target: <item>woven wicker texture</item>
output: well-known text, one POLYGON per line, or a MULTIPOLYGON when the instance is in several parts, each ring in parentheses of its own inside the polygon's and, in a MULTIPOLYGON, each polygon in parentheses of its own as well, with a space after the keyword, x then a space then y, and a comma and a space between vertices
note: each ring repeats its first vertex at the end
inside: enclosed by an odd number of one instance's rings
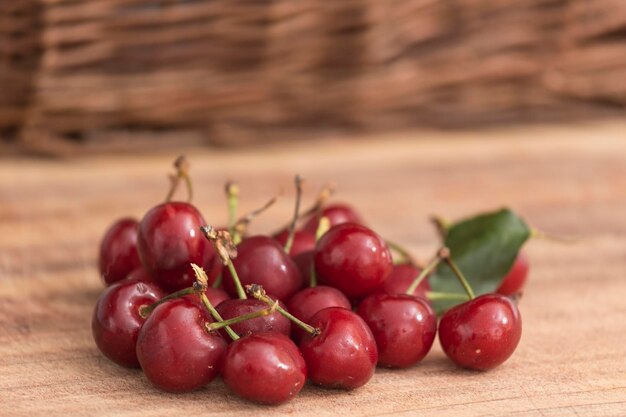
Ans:
POLYGON ((29 150, 58 153, 98 149, 126 149, 194 143, 239 144, 278 138, 302 137, 336 131, 362 132, 419 126, 465 127, 470 125, 543 120, 562 120, 626 114, 626 0, 414 0, 270 1, 218 0, 12 0, 0 2, 0 136, 29 150))

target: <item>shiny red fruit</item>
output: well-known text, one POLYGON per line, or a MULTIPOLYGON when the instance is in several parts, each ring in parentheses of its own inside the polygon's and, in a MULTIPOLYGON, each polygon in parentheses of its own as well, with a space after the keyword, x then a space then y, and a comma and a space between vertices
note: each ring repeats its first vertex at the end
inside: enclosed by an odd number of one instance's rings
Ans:
MULTIPOLYGON (((243 286, 257 284, 262 285, 266 292, 281 300, 288 299, 303 286, 302 278, 296 265, 278 242, 268 236, 253 236, 242 241, 237 248, 237 257, 233 260, 233 264, 243 286)), ((223 276, 223 287, 231 296, 236 297, 236 291, 229 269, 224 267, 223 276)))
POLYGON ((350 298, 364 297, 372 293, 384 284, 392 270, 392 258, 388 248, 383 239, 373 231, 363 226, 352 223, 343 223, 330 229, 317 243, 315 258, 315 268, 317 272, 317 277, 320 282, 339 289, 350 298))
POLYGON ((223 302, 232 298, 222 289, 209 287, 204 291, 211 304, 215 307, 219 305, 223 302))
POLYGON ((351 223, 364 224, 361 218, 353 208, 346 204, 333 204, 325 207, 320 214, 312 216, 304 225, 301 230, 311 233, 315 236, 319 223, 319 218, 326 217, 329 221, 331 227, 344 223, 351 223))
POLYGON ((128 274, 127 279, 132 280, 136 280, 144 282, 153 283, 157 285, 153 278, 150 276, 143 266, 139 266, 141 267, 136 268, 128 274))
POLYGON ((365 298, 358 307, 357 312, 369 326, 376 341, 379 356, 378 365, 386 367, 403 368, 411 366, 422 360, 430 350, 436 335, 437 325, 436 315, 428 302, 421 298, 404 294, 388 294, 378 293, 365 298))
POLYGON ((519 311, 515 303, 507 297, 499 294, 486 294, 456 306, 449 310, 442 316, 439 326, 439 338, 443 349, 447 356, 459 366, 476 370, 486 370, 496 367, 508 359, 515 350, 521 337, 522 323, 519 311))
MULTIPOLYGON (((169 202, 157 206, 148 211, 139 224, 138 244, 139 254, 143 264, 149 273, 162 287, 171 292, 191 286, 195 280, 195 276, 189 263, 194 263, 205 268, 207 273, 211 272, 216 254, 211 243, 202 234, 198 228, 206 223, 198 210, 190 204, 181 202, 169 202)), ((216 278, 209 277, 210 284, 216 278)))
POLYGON ((147 319, 139 334, 136 347, 139 363, 149 381, 156 387, 169 392, 187 392, 200 388, 213 380, 220 372, 227 344, 218 332, 207 332, 204 324, 213 322, 210 316, 201 305, 197 296, 186 296, 165 302, 154 309, 147 319))
POLYGON ((338 307, 330 307, 320 311, 313 316, 309 324, 316 328, 320 329, 321 333, 315 336, 307 335, 301 341, 299 346, 306 363, 310 379, 313 383, 330 388, 355 389, 367 383, 373 375, 378 358, 377 347, 373 336, 367 324, 356 314, 349 310, 338 307))
POLYGON ((513 295, 521 292, 527 280, 529 269, 529 262, 525 252, 519 252, 519 253, 511 269, 503 279, 496 291, 498 293, 504 295, 513 295))
POLYGON ((128 367, 138 367, 139 363, 135 351, 135 346, 139 331, 145 321, 139 314, 139 308, 144 305, 149 305, 157 301, 165 295, 156 284, 142 281, 137 279, 127 279, 114 284, 107 288, 100 296, 96 304, 92 318, 92 333, 97 346, 103 354, 117 364, 128 367))
POLYGON ((138 224, 137 220, 130 218, 124 218, 115 222, 107 231, 100 245, 99 254, 99 268, 103 281, 108 285, 126 278, 130 272, 142 265, 137 250, 137 236, 138 224))
MULTIPOLYGON (((377 291, 388 294, 406 294, 406 292, 415 279, 419 276, 421 270, 413 265, 407 264, 399 264, 393 266, 392 270, 386 281, 383 284, 377 291)), ((427 277, 418 286, 412 294, 419 297, 426 298, 428 290, 430 292, 430 285, 427 277)))
MULTIPOLYGON (((314 250, 316 242, 315 235, 316 234, 305 231, 299 231, 295 232, 293 241, 292 246, 289 252, 290 257, 294 257, 304 252, 314 250)), ((289 231, 284 229, 283 231, 273 236, 273 237, 280 245, 284 247, 288 239, 289 231)))
POLYGON ((300 272, 303 281, 306 286, 310 282, 311 278, 311 271, 314 266, 315 250, 303 252, 293 257, 294 262, 300 272))
POLYGON ((224 359, 224 365, 222 373, 225 384, 242 398, 265 404, 280 404, 288 401, 297 395, 305 384, 307 371, 304 359, 295 344, 287 337, 281 334, 273 333, 266 333, 244 337, 230 344, 224 359))
MULTIPOLYGON (((335 288, 326 286, 318 286, 301 290, 292 297, 287 304, 288 311, 303 322, 308 323, 317 312, 328 307, 340 307, 351 310, 351 304, 347 297, 340 291, 335 288)), ((295 340, 300 340, 306 333, 300 327, 293 325, 292 332, 295 340)))
MULTIPOLYGON (((277 311, 269 315, 248 320, 229 326, 240 336, 247 336, 252 334, 265 333, 278 333, 289 336, 291 331, 291 324, 290 320, 286 318, 277 311)), ((268 308, 268 306, 265 302, 251 298, 246 299, 233 299, 227 300, 219 304, 216 308, 222 319, 226 320, 268 308)), ((279 300, 279 305, 285 309, 285 305, 279 300)), ((226 336, 225 332, 221 333, 226 336)))

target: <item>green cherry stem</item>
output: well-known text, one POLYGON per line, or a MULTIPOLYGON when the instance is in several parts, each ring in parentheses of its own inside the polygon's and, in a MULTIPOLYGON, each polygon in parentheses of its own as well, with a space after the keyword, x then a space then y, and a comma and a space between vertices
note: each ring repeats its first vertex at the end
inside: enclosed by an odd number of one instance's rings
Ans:
POLYGON ((439 254, 424 268, 423 268, 419 275, 415 279, 407 289, 406 294, 412 295, 417 288, 424 279, 438 266, 442 259, 439 254))
POLYGON ((441 249, 441 255, 446 263, 452 270, 456 276, 466 292, 470 300, 475 298, 475 294, 466 278, 455 262, 451 258, 449 250, 446 248, 441 249))
MULTIPOLYGON (((220 314, 213 306, 208 298, 205 293, 207 286, 207 282, 208 278, 205 272, 202 268, 195 264, 191 262, 191 266, 194 271, 196 278, 193 289, 197 292, 201 301, 204 306, 209 312, 214 319, 218 322, 222 322, 224 321, 220 314)), ((239 336, 226 324, 225 330, 229 336, 233 341, 239 339, 239 336)))
MULTIPOLYGON (((245 314, 229 319, 208 324, 208 322, 205 326, 208 331, 213 331, 248 320, 269 315, 275 312, 276 310, 275 306, 245 314)), ((277 305, 277 302, 274 304, 277 305)))
POLYGON ((190 287, 178 291, 168 295, 155 302, 149 305, 142 305, 139 309, 139 315, 144 319, 157 307, 161 304, 170 300, 182 297, 188 295, 196 293, 196 289, 194 287, 190 287))
POLYGON ((278 312, 282 315, 290 320, 306 332, 313 336, 319 336, 320 330, 302 321, 294 316, 284 309, 268 296, 267 296, 263 287, 257 284, 247 285, 246 287, 250 295, 259 300, 264 302, 270 306, 275 307, 278 312))
POLYGON ((287 240, 284 246, 284 249, 287 254, 289 254, 293 244, 296 229, 296 225, 299 215, 300 206, 302 193, 302 187, 303 179, 298 175, 296 175, 294 181, 296 189, 296 196, 294 212, 293 218, 291 223, 289 227, 289 231, 287 240))
POLYGON ((227 197, 228 213, 228 229, 230 234, 234 236, 235 232, 235 225, 237 221, 237 212, 239 196, 239 188, 237 184, 232 182, 227 182, 225 186, 225 192, 227 197))
MULTIPOLYGON (((320 240, 323 235, 327 232, 330 227, 330 222, 328 218, 323 216, 320 219, 316 230, 315 239, 316 242, 320 240)), ((311 268, 310 273, 310 279, 309 286, 312 288, 317 286, 317 275, 315 267, 315 262, 313 261, 310 267, 311 268)))
POLYGON ((469 299, 468 295, 464 293, 455 293, 439 292, 427 291, 426 296, 429 300, 433 301, 446 300, 451 300, 468 301, 469 299))
POLYGON ((239 298, 242 299, 246 299, 247 297, 232 261, 237 255, 237 250, 235 245, 229 232, 222 230, 216 230, 211 226, 200 226, 200 230, 208 240, 212 242, 217 252, 221 259, 223 264, 227 266, 230 272, 239 298))
POLYGON ((215 280, 212 285, 213 288, 220 288, 221 285, 223 280, 223 275, 224 274, 220 273, 215 280))

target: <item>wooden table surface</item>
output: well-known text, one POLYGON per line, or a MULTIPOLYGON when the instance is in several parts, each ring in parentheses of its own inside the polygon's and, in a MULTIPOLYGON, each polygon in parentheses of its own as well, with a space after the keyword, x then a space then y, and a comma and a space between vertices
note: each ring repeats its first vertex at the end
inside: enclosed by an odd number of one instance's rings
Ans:
POLYGON ((334 180, 339 188, 335 199, 349 201, 359 208, 370 225, 386 237, 401 242, 423 258, 434 252, 438 240, 426 217, 434 213, 453 218, 507 205, 519 211, 532 225, 547 232, 580 236, 580 243, 564 245, 538 239, 526 245, 532 264, 531 278, 520 306, 524 323, 522 340, 512 359, 491 372, 479 373, 458 369, 445 358, 437 342, 424 362, 413 368, 399 371, 379 370, 369 384, 353 392, 338 392, 307 386, 294 401, 279 407, 262 407, 239 400, 218 380, 198 392, 178 396, 154 390, 139 371, 120 368, 102 357, 93 343, 90 327, 92 309, 102 288, 95 266, 96 248, 104 230, 114 219, 128 214, 139 216, 164 197, 167 183, 165 175, 175 155, 96 157, 58 161, 30 159, 0 159, 0 416, 109 415, 138 416, 247 415, 342 416, 346 415, 443 416, 626 416, 626 123, 605 123, 567 127, 535 127, 463 133, 418 133, 340 142, 330 139, 319 142, 270 145, 240 152, 208 150, 189 151, 197 196, 195 200, 209 223, 223 224, 226 218, 222 183, 233 178, 241 184, 243 210, 254 208, 275 193, 285 191, 279 203, 253 225, 255 231, 270 232, 288 220, 292 204, 292 175, 297 172, 308 178, 306 200, 311 201, 320 185, 334 180))

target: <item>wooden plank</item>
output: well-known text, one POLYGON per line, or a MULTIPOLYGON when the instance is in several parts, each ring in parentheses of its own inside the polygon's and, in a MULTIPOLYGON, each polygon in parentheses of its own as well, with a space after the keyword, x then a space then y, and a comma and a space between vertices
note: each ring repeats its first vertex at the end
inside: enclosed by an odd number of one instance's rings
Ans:
POLYGON ((240 151, 183 149, 190 156, 199 206, 210 223, 223 224, 226 218, 222 183, 235 178, 241 185, 243 210, 251 209, 282 189, 285 195, 252 229, 265 233, 284 225, 291 211, 291 180, 295 171, 308 178, 306 201, 313 200, 316 188, 331 180, 338 184, 337 200, 351 201, 377 231, 411 248, 421 258, 428 256, 438 243, 426 218, 434 212, 452 218, 508 204, 518 210, 536 227, 548 232, 582 236, 580 244, 560 245, 535 239, 527 247, 532 264, 529 286, 520 306, 524 321, 523 339, 515 355, 500 368, 483 374, 457 369, 446 359, 437 343, 421 365, 402 371, 379 370, 368 385, 353 392, 338 392, 307 386, 295 401, 272 409, 240 401, 218 380, 199 392, 183 395, 166 394, 151 388, 141 372, 118 367, 100 356, 91 338, 90 323, 92 308, 102 287, 94 264, 98 242, 106 226, 121 215, 140 215, 164 197, 172 155, 86 157, 57 161, 34 159, 0 159, 0 415, 27 416, 75 414, 82 415, 160 416, 169 415, 255 415, 334 416, 338 415, 451 416, 465 415, 560 416, 626 416, 626 279, 626 183, 626 124, 622 122, 562 127, 540 127, 460 133, 426 132, 342 141, 331 138, 323 141, 274 144, 240 151))

